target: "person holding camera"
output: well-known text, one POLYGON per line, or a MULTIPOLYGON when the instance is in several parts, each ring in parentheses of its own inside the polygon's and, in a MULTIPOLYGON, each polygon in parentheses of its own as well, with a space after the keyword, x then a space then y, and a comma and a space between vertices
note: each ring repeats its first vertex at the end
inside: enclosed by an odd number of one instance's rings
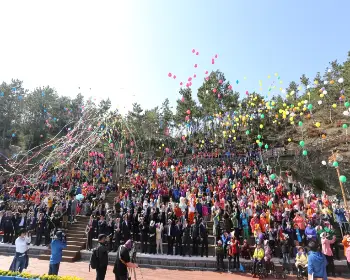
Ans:
POLYGON ((113 272, 115 275, 115 280, 127 280, 128 278, 128 268, 134 269, 139 267, 136 263, 132 263, 130 259, 130 252, 133 246, 133 242, 130 238, 125 244, 120 246, 117 252, 117 257, 114 266, 113 272))
POLYGON ((62 259, 62 251, 67 247, 66 238, 65 234, 61 231, 57 231, 52 241, 50 246, 51 248, 51 254, 50 259, 49 270, 48 275, 58 275, 58 274, 60 263, 62 259))

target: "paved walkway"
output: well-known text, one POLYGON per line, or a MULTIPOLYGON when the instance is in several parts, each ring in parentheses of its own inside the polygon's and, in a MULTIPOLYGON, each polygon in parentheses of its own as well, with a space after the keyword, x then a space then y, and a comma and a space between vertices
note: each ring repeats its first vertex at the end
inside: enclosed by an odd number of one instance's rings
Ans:
MULTIPOLYGON (((215 279, 226 280, 243 280, 252 279, 251 275, 243 274, 233 274, 221 273, 206 271, 185 271, 161 269, 152 269, 142 268, 137 270, 137 279, 140 280, 211 280, 215 279)), ((61 263, 60 271, 59 275, 73 275, 81 278, 85 280, 95 279, 95 270, 88 271, 88 262, 77 262, 75 263, 61 263)), ((31 257, 29 264, 28 273, 39 274, 43 274, 48 272, 48 268, 49 262, 32 258, 31 257)), ((12 262, 13 257, 5 256, 0 256, 0 270, 7 270, 12 262)), ((114 280, 113 268, 109 265, 107 272, 106 280, 114 280)), ((349 278, 344 278, 336 277, 337 280, 344 280, 349 278)), ((287 279, 297 279, 293 276, 287 279)))

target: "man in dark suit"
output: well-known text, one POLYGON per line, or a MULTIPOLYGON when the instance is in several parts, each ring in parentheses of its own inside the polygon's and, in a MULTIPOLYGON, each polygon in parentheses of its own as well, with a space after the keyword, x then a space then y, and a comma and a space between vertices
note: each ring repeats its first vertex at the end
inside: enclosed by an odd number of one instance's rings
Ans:
POLYGON ((204 254, 204 250, 205 250, 205 254, 207 258, 208 256, 208 234, 206 226, 204 223, 202 218, 200 218, 199 232, 200 236, 201 248, 201 256, 202 258, 204 254))
POLYGON ((114 228, 114 244, 113 251, 115 252, 117 251, 119 247, 121 242, 122 236, 121 222, 119 217, 115 219, 114 228))
POLYGON ((131 234, 130 230, 130 226, 131 226, 128 221, 128 217, 126 213, 123 218, 122 227, 122 232, 124 243, 130 239, 131 234))
POLYGON ((12 215, 11 211, 7 211, 5 215, 6 216, 2 218, 2 222, 4 231, 4 235, 3 242, 6 243, 11 243, 13 238, 14 230, 14 226, 13 222, 12 215))
POLYGON ((45 233, 46 225, 47 222, 44 216, 44 213, 41 212, 39 215, 39 217, 36 224, 36 241, 35 245, 38 246, 40 246, 42 241, 42 237, 45 233))
POLYGON ((182 242, 183 228, 180 220, 178 220, 176 225, 175 228, 175 255, 182 255, 182 242))
POLYGON ((175 234, 175 227, 171 219, 170 220, 169 218, 168 223, 165 227, 164 231, 164 235, 166 235, 167 236, 168 248, 167 254, 169 255, 173 255, 173 249, 175 234))
POLYGON ((192 235, 192 255, 197 256, 198 254, 199 236, 199 226, 196 219, 194 219, 191 227, 192 235))

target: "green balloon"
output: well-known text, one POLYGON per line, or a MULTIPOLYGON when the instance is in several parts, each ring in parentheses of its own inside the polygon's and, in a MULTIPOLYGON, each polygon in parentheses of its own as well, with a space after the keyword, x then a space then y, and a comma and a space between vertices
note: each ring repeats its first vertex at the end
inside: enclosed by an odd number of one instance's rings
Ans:
POLYGON ((343 175, 339 176, 339 178, 340 182, 344 183, 348 180, 347 179, 344 175, 343 175))
POLYGON ((271 174, 270 177, 273 181, 276 177, 276 175, 275 174, 271 174))
POLYGON ((263 143, 261 142, 258 143, 259 147, 262 147, 263 143))
POLYGON ((303 125, 303 122, 301 121, 299 121, 298 125, 301 126, 303 125))
POLYGON ((260 139, 263 137, 260 135, 258 135, 257 138, 260 139))
POLYGON ((343 129, 347 129, 348 127, 348 125, 347 124, 343 124, 342 127, 343 129))
POLYGON ((272 201, 268 201, 267 205, 270 207, 272 206, 272 201))
POLYGON ((304 147, 305 143, 304 141, 300 141, 299 144, 301 147, 304 147))
POLYGON ((308 107, 309 110, 312 110, 313 106, 312 104, 309 104, 308 107))
POLYGON ((350 101, 349 103, 348 101, 344 103, 344 104, 347 109, 350 105, 350 101))
POLYGON ((249 135, 250 133, 250 131, 248 129, 246 132, 246 135, 249 135))
POLYGON ((267 149, 269 148, 268 144, 265 144, 264 148, 265 146, 265 149, 267 149))
POLYGON ((264 114, 262 114, 260 115, 261 119, 264 119, 265 115, 264 117, 264 114))
POLYGON ((338 162, 334 161, 333 163, 333 167, 338 167, 339 166, 338 162))
POLYGON ((303 150, 302 154, 305 156, 307 156, 308 153, 307 150, 303 150))

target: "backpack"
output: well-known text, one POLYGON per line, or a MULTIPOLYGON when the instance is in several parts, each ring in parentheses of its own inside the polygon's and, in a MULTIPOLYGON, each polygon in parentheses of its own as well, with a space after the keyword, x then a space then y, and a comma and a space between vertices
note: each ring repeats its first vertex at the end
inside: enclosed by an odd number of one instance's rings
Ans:
POLYGON ((98 248, 95 248, 92 252, 92 254, 90 259, 89 270, 91 266, 92 269, 96 269, 98 266, 98 248))

